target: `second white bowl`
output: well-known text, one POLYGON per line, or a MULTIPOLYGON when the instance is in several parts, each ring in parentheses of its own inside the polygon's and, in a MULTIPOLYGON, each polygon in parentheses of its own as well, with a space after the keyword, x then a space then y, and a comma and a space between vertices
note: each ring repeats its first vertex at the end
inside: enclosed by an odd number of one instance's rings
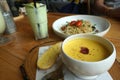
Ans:
POLYGON ((102 37, 94 35, 89 35, 91 34, 87 35, 83 35, 77 34, 75 35, 73 35, 65 39, 62 44, 62 58, 63 62, 67 68, 77 76, 84 79, 90 79, 94 78, 103 73, 109 70, 112 66, 115 60, 116 56, 116 50, 113 44, 108 40, 102 37), (77 38, 85 38, 96 41, 103 45, 109 50, 110 54, 107 58, 104 59, 99 61, 91 62, 79 60, 77 60, 71 57, 65 53, 64 48, 65 44, 69 42, 70 40, 75 39, 77 38))

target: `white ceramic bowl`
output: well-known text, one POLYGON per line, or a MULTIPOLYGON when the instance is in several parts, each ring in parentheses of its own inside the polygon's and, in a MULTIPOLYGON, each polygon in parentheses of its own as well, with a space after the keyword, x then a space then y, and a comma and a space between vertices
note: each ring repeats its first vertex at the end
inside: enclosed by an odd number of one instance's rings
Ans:
POLYGON ((63 17, 59 19, 58 19, 53 23, 52 27, 55 33, 56 34, 61 37, 65 38, 71 35, 67 35, 62 32, 61 27, 66 24, 68 24, 65 22, 69 22, 75 20, 79 20, 77 19, 82 20, 80 19, 84 20, 91 21, 89 22, 93 25, 96 24, 95 28, 96 26, 96 29, 100 32, 95 33, 95 35, 102 36, 104 36, 109 30, 111 26, 110 22, 106 19, 101 17, 89 15, 76 15, 72 16, 69 16, 63 17))
POLYGON ((88 34, 87 35, 83 34, 82 35, 80 34, 75 34, 77 35, 73 35, 65 39, 62 44, 62 60, 66 67, 77 76, 84 79, 92 79, 97 77, 98 75, 103 73, 109 70, 112 66, 115 60, 116 56, 116 50, 113 44, 108 40, 102 37, 96 35, 88 34), (74 38, 85 38, 89 39, 94 40, 102 44, 107 47, 111 54, 112 55, 110 55, 106 58, 102 60, 98 61, 92 62, 83 61, 74 59, 70 57, 65 53, 63 48, 65 43, 72 39, 76 39, 74 38))

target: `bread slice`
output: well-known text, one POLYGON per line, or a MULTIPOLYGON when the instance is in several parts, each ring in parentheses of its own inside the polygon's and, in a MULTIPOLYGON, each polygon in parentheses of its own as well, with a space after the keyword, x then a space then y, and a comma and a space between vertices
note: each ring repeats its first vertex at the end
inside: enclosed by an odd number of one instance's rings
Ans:
POLYGON ((43 53, 43 55, 38 59, 37 64, 38 68, 43 69, 47 69, 53 66, 59 56, 59 55, 61 51, 61 42, 60 42, 58 43, 57 43, 53 45, 43 53))

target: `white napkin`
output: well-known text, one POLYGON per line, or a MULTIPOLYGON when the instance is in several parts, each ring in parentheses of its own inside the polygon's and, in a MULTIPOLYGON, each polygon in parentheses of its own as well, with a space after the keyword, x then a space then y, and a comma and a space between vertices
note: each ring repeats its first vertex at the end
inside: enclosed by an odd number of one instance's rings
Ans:
MULTIPOLYGON (((61 63, 60 59, 58 59, 55 65, 49 69, 45 70, 41 70, 37 69, 36 74, 36 80, 41 80, 42 78, 43 77, 47 74, 54 71, 58 68, 61 63)), ((77 77, 72 73, 65 67, 63 68, 64 80, 84 80, 77 77)), ((100 75, 95 79, 91 79, 94 80, 113 80, 111 76, 108 72, 106 72, 100 75)), ((50 46, 44 46, 39 48, 38 57, 39 58, 50 46)), ((89 80, 91 80, 90 78, 89 80)))

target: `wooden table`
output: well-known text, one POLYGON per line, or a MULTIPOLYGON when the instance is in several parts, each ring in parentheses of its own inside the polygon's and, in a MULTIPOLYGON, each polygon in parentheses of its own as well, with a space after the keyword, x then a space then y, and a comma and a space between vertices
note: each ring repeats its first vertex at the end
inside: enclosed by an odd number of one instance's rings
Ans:
MULTIPOLYGON (((34 38, 33 32, 30 25, 27 17, 22 15, 16 18, 14 18, 16 24, 17 30, 18 31, 7 36, 12 40, 9 43, 4 45, 0 46, 0 80, 23 80, 23 78, 19 68, 21 64, 23 64, 26 58, 29 53, 30 50, 37 45, 41 45, 46 43, 57 42, 62 41, 63 39, 56 35, 54 33, 51 27, 52 27, 52 23, 57 19, 64 16, 70 15, 71 14, 54 13, 48 13, 48 18, 49 34, 49 38, 44 39, 36 41, 34 38)), ((107 38, 113 42, 116 48, 117 52, 117 56, 118 62, 117 59, 111 69, 109 71, 114 80, 120 80, 120 65, 118 61, 119 61, 120 61, 120 33, 119 35, 120 29, 120 22, 117 20, 116 20, 109 18, 105 17, 111 22, 111 28, 109 32, 103 37, 107 38)))

